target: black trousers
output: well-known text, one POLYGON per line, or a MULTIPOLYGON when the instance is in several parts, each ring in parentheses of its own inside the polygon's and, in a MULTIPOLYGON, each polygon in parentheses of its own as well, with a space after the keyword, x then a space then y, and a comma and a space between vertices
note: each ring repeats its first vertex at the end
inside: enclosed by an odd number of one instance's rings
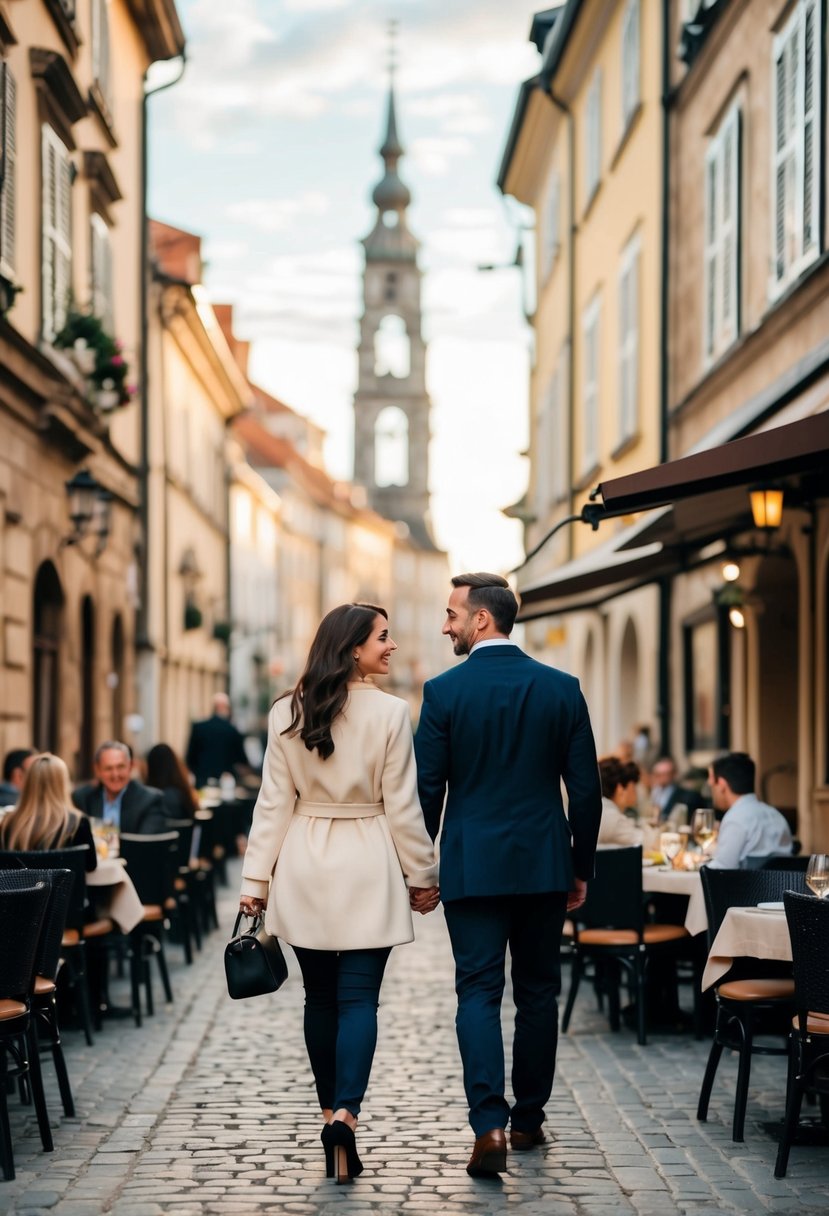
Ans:
POLYGON ((302 973, 305 991, 304 1034, 321 1109, 345 1109, 357 1117, 368 1082, 376 1044, 379 992, 391 948, 336 952, 293 947, 302 973))
POLYGON ((542 894, 471 898, 446 903, 445 914, 455 960, 458 1003, 456 1025, 471 1126, 477 1136, 511 1122, 513 1129, 530 1132, 540 1127, 553 1084, 558 1032, 558 998, 561 986, 559 951, 566 906, 565 892, 542 894), (516 1011, 513 1047, 512 1084, 514 1103, 511 1109, 505 1098, 505 1068, 501 1021, 501 1006, 505 982, 506 946, 510 946, 513 995, 516 1011))

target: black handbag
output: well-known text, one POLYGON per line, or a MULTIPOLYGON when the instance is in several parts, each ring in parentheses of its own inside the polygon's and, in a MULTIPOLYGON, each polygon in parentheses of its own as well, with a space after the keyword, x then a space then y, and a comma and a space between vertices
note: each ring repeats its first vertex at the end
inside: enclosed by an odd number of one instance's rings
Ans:
POLYGON ((234 925, 232 938, 225 947, 224 960, 228 991, 231 998, 238 999, 275 992, 281 987, 288 975, 288 967, 277 938, 265 932, 260 915, 253 917, 250 927, 243 933, 238 932, 243 914, 240 910, 234 925))

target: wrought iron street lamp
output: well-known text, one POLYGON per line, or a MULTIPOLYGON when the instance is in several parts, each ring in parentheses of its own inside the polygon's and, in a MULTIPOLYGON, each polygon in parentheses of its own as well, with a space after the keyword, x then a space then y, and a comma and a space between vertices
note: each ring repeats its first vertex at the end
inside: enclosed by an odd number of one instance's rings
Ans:
POLYGON ((749 493, 754 524, 758 529, 770 530, 779 527, 782 519, 784 492, 780 486, 768 484, 751 487, 749 493))
POLYGON ((95 557, 99 556, 106 546, 111 524, 112 495, 97 482, 87 469, 81 469, 64 485, 68 502, 68 512, 73 531, 61 541, 61 547, 77 544, 90 532, 97 538, 95 557))

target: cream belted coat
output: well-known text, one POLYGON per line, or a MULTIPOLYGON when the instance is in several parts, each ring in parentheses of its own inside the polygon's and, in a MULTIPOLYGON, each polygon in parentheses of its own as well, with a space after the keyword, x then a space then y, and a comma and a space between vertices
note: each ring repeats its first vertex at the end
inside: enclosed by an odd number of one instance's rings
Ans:
POLYGON ((414 936, 407 887, 431 887, 437 884, 437 868, 418 799, 412 734, 407 703, 370 684, 350 688, 345 708, 333 724, 334 753, 326 760, 306 748, 300 737, 281 734, 291 721, 290 698, 279 700, 271 710, 263 777, 244 860, 241 894, 268 900, 265 928, 295 946, 334 951, 383 947, 411 941, 414 936))

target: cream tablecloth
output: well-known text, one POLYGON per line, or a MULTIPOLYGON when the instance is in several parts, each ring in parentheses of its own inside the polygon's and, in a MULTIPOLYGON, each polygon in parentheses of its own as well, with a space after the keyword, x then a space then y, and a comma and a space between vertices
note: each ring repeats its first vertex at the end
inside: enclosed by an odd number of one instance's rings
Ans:
POLYGON ((745 956, 780 961, 791 961, 792 954, 787 922, 784 911, 773 911, 755 908, 732 907, 728 910, 714 941, 703 974, 701 986, 704 991, 724 976, 732 965, 734 958, 745 956))
POLYGON ((99 916, 111 918, 124 933, 128 933, 140 923, 143 918, 143 906, 124 866, 118 859, 109 858, 103 859, 99 858, 96 869, 86 874, 87 887, 91 889, 89 894, 99 916))
POLYGON ((643 868, 643 891, 647 893, 659 893, 677 895, 687 895, 689 899, 685 920, 685 927, 692 936, 707 931, 707 919, 700 875, 698 871, 666 870, 653 866, 643 868))

